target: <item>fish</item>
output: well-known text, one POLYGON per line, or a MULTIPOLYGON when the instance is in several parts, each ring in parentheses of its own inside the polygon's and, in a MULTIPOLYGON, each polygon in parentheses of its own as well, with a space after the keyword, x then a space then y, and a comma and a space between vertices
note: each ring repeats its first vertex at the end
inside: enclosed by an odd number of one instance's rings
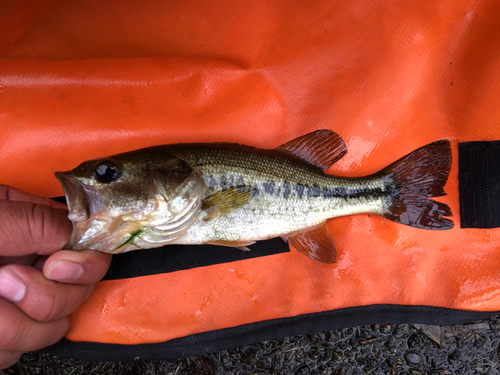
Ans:
POLYGON ((330 264, 336 262, 336 249, 326 221, 336 217, 363 213, 376 214, 395 222, 421 229, 444 230, 453 228, 452 213, 449 205, 429 198, 443 196, 452 161, 450 141, 439 140, 421 147, 376 173, 363 177, 339 177, 324 173, 347 153, 347 148, 343 139, 330 129, 320 129, 292 140, 274 149, 261 149, 250 146, 230 143, 202 143, 159 145, 83 162, 73 170, 54 173, 62 185, 68 205, 70 219, 73 223, 73 232, 65 248, 75 250, 91 249, 115 254, 140 249, 155 248, 170 244, 209 244, 235 247, 244 250, 257 241, 281 237, 298 251, 319 262, 330 264))

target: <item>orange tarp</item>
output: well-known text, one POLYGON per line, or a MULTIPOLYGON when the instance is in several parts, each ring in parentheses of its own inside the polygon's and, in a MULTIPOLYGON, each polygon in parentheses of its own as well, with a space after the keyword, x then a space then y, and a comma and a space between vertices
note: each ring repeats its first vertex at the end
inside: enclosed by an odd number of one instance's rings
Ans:
POLYGON ((354 306, 377 304, 427 305, 486 312, 500 310, 500 230, 459 229, 457 142, 500 139, 500 6, 496 0, 460 1, 262 1, 242 2, 220 1, 53 1, 43 2, 20 1, 0 3, 0 182, 44 196, 60 196, 63 191, 52 173, 73 168, 84 160, 153 145, 184 142, 236 142, 270 149, 313 130, 328 127, 345 138, 349 153, 327 172, 343 176, 361 176, 376 172, 414 149, 439 139, 451 140, 454 162, 442 201, 451 206, 455 228, 449 231, 428 231, 404 226, 370 214, 333 219, 329 223, 338 251, 338 263, 326 266, 294 252, 166 274, 100 283, 93 297, 73 315, 68 339, 129 344, 163 341, 195 333, 264 320, 354 306))

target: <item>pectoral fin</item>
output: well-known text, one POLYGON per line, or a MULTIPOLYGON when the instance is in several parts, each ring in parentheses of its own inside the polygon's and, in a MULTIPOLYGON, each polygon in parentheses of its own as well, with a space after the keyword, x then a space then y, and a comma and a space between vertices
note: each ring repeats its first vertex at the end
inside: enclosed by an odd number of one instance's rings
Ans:
POLYGON ((284 237, 283 238, 284 240, 289 242, 297 251, 306 255, 310 258, 317 261, 328 264, 336 262, 336 252, 334 242, 326 222, 323 224, 308 231, 284 237))
POLYGON ((211 220, 229 212, 242 206, 248 202, 251 195, 251 190, 246 189, 243 187, 233 187, 217 192, 205 198, 202 202, 202 209, 206 211, 207 215, 205 221, 211 220))

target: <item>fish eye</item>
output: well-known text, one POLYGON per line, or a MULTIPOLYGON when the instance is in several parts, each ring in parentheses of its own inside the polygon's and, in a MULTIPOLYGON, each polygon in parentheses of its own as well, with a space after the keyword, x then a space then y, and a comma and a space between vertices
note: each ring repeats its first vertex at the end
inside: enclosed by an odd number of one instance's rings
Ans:
POLYGON ((109 183, 117 180, 121 176, 121 172, 118 168, 113 162, 109 161, 102 161, 94 170, 94 175, 97 180, 102 183, 109 183))

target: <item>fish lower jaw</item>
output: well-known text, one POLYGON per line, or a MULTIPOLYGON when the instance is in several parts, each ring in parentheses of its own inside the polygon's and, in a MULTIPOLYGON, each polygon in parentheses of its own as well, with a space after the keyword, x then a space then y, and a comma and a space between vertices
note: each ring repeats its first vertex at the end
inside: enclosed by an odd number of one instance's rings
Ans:
POLYGON ((83 221, 87 219, 87 217, 86 213, 77 211, 71 211, 68 216, 69 220, 70 220, 73 222, 79 222, 83 221))

